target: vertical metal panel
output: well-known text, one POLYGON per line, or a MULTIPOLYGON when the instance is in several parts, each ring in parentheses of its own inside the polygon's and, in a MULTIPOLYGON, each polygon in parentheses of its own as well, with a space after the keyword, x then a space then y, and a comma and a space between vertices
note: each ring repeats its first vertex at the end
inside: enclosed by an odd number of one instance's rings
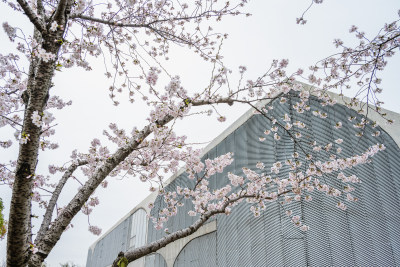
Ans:
POLYGON ((236 173, 242 173, 241 171, 242 167, 248 167, 249 156, 247 152, 248 142, 249 142, 247 128, 249 127, 250 121, 246 121, 241 127, 236 130, 235 130, 234 134, 235 150, 236 150, 235 157, 235 169, 236 173))
POLYGON ((127 243, 127 249, 131 249, 136 248, 142 246, 146 244, 147 221, 146 216, 147 215, 145 210, 143 209, 138 209, 136 212, 131 215, 131 219, 130 230, 127 243))
POLYGON ((248 223, 250 229, 249 233, 250 245, 249 249, 251 257, 249 262, 246 263, 245 266, 251 265, 252 266, 263 266, 266 261, 266 247, 268 242, 265 238, 264 223, 264 219, 262 214, 260 217, 254 218, 249 218, 248 223), (255 257, 253 255, 259 255, 255 257))
POLYGON ((248 206, 247 208, 243 210, 242 215, 237 217, 236 225, 238 238, 237 240, 238 246, 238 254, 239 258, 236 266, 245 266, 249 264, 252 260, 251 239, 251 233, 252 229, 250 228, 249 219, 253 215, 249 214, 248 206))
MULTIPOLYGON (((384 229, 386 237, 386 242, 385 247, 391 254, 387 256, 391 259, 391 264, 394 265, 399 264, 399 250, 393 249, 391 246, 397 243, 400 238, 400 232, 397 225, 400 219, 400 210, 399 189, 398 185, 399 179, 399 172, 396 172, 396 168, 398 171, 398 164, 390 164, 392 159, 389 158, 389 150, 392 150, 396 147, 397 149, 397 155, 400 155, 400 151, 397 146, 393 146, 393 144, 387 143, 388 148, 382 153, 382 157, 379 157, 374 160, 371 165, 373 167, 377 186, 383 209, 385 218, 385 225, 380 225, 386 229, 384 229), (395 184, 397 179, 397 185, 395 184)), ((378 141, 380 142, 384 142, 384 138, 378 141)), ((394 159, 397 156, 393 155, 394 159)))

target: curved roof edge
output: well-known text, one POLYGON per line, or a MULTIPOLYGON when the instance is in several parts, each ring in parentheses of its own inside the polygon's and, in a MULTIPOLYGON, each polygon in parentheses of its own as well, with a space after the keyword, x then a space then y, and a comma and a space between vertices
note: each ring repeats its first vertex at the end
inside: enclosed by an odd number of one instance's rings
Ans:
MULTIPOLYGON (((394 120, 394 123, 390 125, 380 116, 375 112, 369 113, 368 118, 373 121, 376 121, 378 125, 390 135, 400 148, 400 114, 386 109, 382 108, 382 113, 387 113, 387 117, 394 120)), ((254 109, 252 107, 214 139, 203 149, 201 156, 203 156, 216 146, 254 115, 254 109)), ((151 202, 154 202, 158 194, 157 192, 154 192, 149 195, 126 215, 112 226, 112 227, 90 246, 90 249, 94 249, 95 245, 122 222, 139 209, 143 208, 149 215, 150 211, 147 205, 151 202)), ((340 104, 344 105, 346 102, 350 102, 351 98, 344 96, 340 96, 337 94, 332 92, 328 92, 329 96, 340 104)), ((181 167, 176 173, 166 180, 164 184, 167 185, 173 181, 179 176, 185 172, 185 167, 181 167)), ((298 82, 303 85, 304 89, 315 95, 316 91, 321 89, 304 83, 298 82)), ((265 99, 257 103, 258 108, 266 105, 274 99, 274 97, 271 99, 265 99)), ((275 97, 279 96, 281 92, 278 92, 275 97)), ((364 114, 365 112, 365 106, 364 108, 364 114)))
POLYGON ((154 192, 149 195, 136 206, 124 216, 119 220, 109 229, 96 240, 89 248, 89 249, 93 251, 97 243, 99 242, 106 236, 111 232, 120 224, 127 219, 133 214, 140 209, 144 209, 147 214, 150 214, 150 210, 148 206, 149 204, 154 202, 157 196, 156 192, 154 192))
MULTIPOLYGON (((400 147, 400 114, 383 108, 381 108, 382 113, 386 113, 388 119, 394 120, 394 123, 388 124, 385 119, 376 112, 368 112, 368 119, 376 122, 378 126, 379 126, 390 135, 393 140, 394 140, 398 147, 400 147)), ((333 99, 337 101, 337 104, 345 105, 346 102, 351 102, 351 97, 341 96, 335 93, 328 91, 328 95, 333 99)), ((304 83, 298 82, 302 84, 305 89, 309 91, 313 94, 315 94, 315 91, 320 90, 320 89, 310 85, 304 83)), ((363 105, 362 108, 363 112, 362 115, 366 116, 366 110, 367 106, 363 105)), ((370 108, 374 109, 374 106, 369 104, 370 108)), ((365 104, 367 103, 361 102, 365 104)), ((356 109, 352 108, 354 110, 356 109)))

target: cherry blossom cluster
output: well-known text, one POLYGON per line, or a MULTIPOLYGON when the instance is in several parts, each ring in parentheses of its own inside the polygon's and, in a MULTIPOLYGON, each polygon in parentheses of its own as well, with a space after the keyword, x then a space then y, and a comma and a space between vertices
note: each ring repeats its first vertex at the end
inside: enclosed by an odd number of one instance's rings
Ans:
MULTIPOLYGON (((175 191, 167 192, 161 191, 165 205, 156 216, 151 217, 157 229, 161 229, 171 216, 175 216, 178 211, 178 207, 183 205, 179 198, 191 199, 193 206, 193 210, 189 211, 190 216, 200 215, 210 211, 217 210, 224 206, 229 201, 235 199, 229 206, 225 213, 229 214, 233 206, 238 205, 244 198, 249 203, 253 204, 250 209, 256 217, 260 216, 261 211, 265 210, 268 202, 277 201, 283 205, 289 204, 293 201, 312 201, 311 193, 315 190, 322 192, 329 196, 338 198, 344 193, 346 193, 346 200, 350 202, 357 201, 357 198, 353 197, 350 192, 356 189, 348 184, 355 183, 359 183, 360 179, 354 175, 347 177, 340 171, 337 177, 346 185, 342 189, 336 188, 322 182, 317 177, 351 168, 360 164, 367 163, 370 157, 374 156, 378 152, 386 148, 382 145, 374 145, 361 155, 342 159, 330 160, 323 162, 310 163, 304 172, 299 170, 300 165, 294 166, 288 160, 286 164, 292 166, 292 170, 285 179, 277 175, 282 165, 280 162, 274 163, 270 173, 259 173, 243 166, 244 176, 236 175, 232 173, 226 173, 230 183, 221 188, 212 190, 209 187, 209 182, 208 167, 205 167, 204 175, 199 178, 194 189, 177 187, 175 191)), ((219 157, 213 160, 208 159, 209 165, 213 169, 215 165, 227 166, 232 162, 230 153, 219 157)), ((291 219, 294 225, 304 231, 308 230, 309 226, 304 224, 299 215, 293 215, 291 210, 287 210, 286 213, 291 219)), ((338 208, 345 210, 347 206, 341 199, 337 203, 338 208)), ((258 164, 259 169, 264 169, 264 167, 258 164)), ((299 155, 293 155, 295 158, 299 155)))
MULTIPOLYGON (((202 213, 207 210, 210 211, 218 209, 224 204, 221 200, 223 196, 227 195, 231 190, 231 186, 228 185, 211 193, 209 190, 208 183, 209 183, 207 179, 216 173, 221 173, 225 167, 231 164, 233 160, 232 158, 233 154, 231 152, 214 159, 207 159, 205 164, 197 164, 190 163, 190 165, 195 167, 190 172, 192 179, 203 173, 204 179, 198 180, 197 185, 193 191, 193 189, 177 187, 176 191, 172 192, 164 192, 164 189, 160 190, 164 197, 164 202, 166 203, 166 207, 160 210, 158 216, 152 218, 156 228, 161 229, 168 218, 177 214, 179 206, 183 206, 183 203, 177 198, 181 199, 182 197, 187 199, 193 198, 194 210, 188 213, 191 216, 196 216, 197 213, 202 213), (213 200, 220 200, 217 202, 213 202, 213 200)), ((200 160, 198 157, 196 160, 200 160)))
POLYGON ((38 111, 34 111, 31 117, 32 118, 32 122, 38 127, 42 127, 43 123, 45 125, 50 125, 50 124, 54 119, 54 118, 50 112, 46 111, 45 110, 41 116, 38 111))
MULTIPOLYGON (((385 24, 379 34, 372 38, 368 36, 356 26, 351 26, 349 32, 354 34, 359 41, 358 46, 354 47, 346 46, 342 40, 338 39, 334 39, 334 45, 341 51, 318 62, 313 66, 310 67, 311 73, 308 78, 309 83, 319 86, 325 90, 339 90, 339 94, 343 94, 344 90, 351 88, 358 88, 357 95, 345 104, 349 107, 362 111, 368 109, 374 110, 384 117, 387 116, 381 110, 381 105, 384 103, 379 100, 379 95, 383 90, 381 84, 382 78, 378 75, 386 66, 389 59, 393 57, 400 46, 400 28, 397 21, 385 24)), ((389 124, 393 122, 390 118, 385 118, 389 124)))
POLYGON ((15 54, 11 54, 5 55, 0 54, 0 96, 1 94, 0 103, 0 128, 8 125, 14 128, 14 129, 18 129, 21 124, 22 120, 20 114, 17 113, 21 108, 21 95, 26 86, 26 81, 24 78, 23 74, 16 63, 20 60, 19 56, 15 54))
POLYGON ((16 28, 15 28, 11 26, 6 22, 4 22, 3 25, 2 24, 4 30, 8 37, 9 37, 10 41, 14 42, 17 35, 16 34, 16 28))
MULTIPOLYGON (((369 163, 372 156, 385 149, 384 145, 379 144, 369 147, 367 151, 359 155, 344 158, 338 157, 343 150, 340 146, 344 141, 341 137, 330 143, 320 144, 314 140, 305 140, 310 138, 301 134, 301 130, 309 127, 303 121, 293 121, 292 116, 285 114, 281 117, 274 116, 271 112, 273 105, 268 105, 264 107, 256 108, 255 113, 266 117, 270 122, 271 127, 264 131, 264 135, 274 134, 273 138, 276 142, 280 142, 282 134, 291 137, 294 145, 299 152, 294 152, 291 158, 273 163, 270 168, 266 168, 265 163, 259 161, 254 167, 263 173, 247 167, 242 168, 244 176, 229 172, 226 175, 229 181, 227 185, 221 188, 211 190, 209 186, 209 178, 216 173, 222 173, 225 167, 232 163, 233 159, 231 152, 212 160, 207 158, 202 164, 198 156, 194 162, 188 162, 186 167, 190 179, 195 179, 196 183, 193 188, 184 188, 178 187, 172 191, 161 190, 165 205, 152 219, 157 229, 163 228, 169 217, 177 215, 178 207, 183 205, 182 198, 190 199, 194 208, 188 212, 190 216, 201 215, 227 207, 222 213, 229 214, 234 206, 244 200, 251 204, 250 209, 256 217, 261 215, 268 202, 277 202, 284 207, 295 201, 312 201, 312 192, 319 191, 327 196, 337 198, 337 207, 344 210, 348 207, 344 201, 353 202, 358 200, 350 193, 356 189, 350 184, 361 183, 361 179, 354 174, 347 176, 342 172, 361 164, 369 163), (342 187, 335 187, 326 182, 327 178, 341 181, 342 187), (327 152, 328 160, 317 160, 326 156, 318 156, 318 153, 327 152), (280 173, 284 165, 290 166, 290 172, 280 173), (312 151, 312 153, 305 153, 305 151, 312 151), (343 201, 342 195, 346 196, 343 201), (321 177, 325 177, 322 181, 321 177)), ((317 110, 311 110, 309 102, 312 97, 317 98, 322 107, 331 106, 337 104, 325 91, 317 89, 308 91, 300 84, 289 81, 276 87, 272 92, 280 105, 289 105, 287 99, 291 99, 291 107, 299 114, 306 112, 324 120, 329 117, 325 111, 317 110)), ((289 209, 286 213, 295 226, 304 232, 309 229, 300 216, 295 214, 289 209)), ((357 120, 353 118, 352 121, 355 128, 364 128, 366 124, 377 125, 364 118, 357 120)), ((341 129, 342 123, 338 121, 333 127, 337 130, 341 129)), ((265 141, 266 137, 259 137, 260 141, 265 141)))
POLYGON ((59 96, 53 95, 55 96, 51 96, 48 101, 46 107, 48 109, 54 108, 59 109, 59 110, 64 108, 64 107, 72 105, 72 101, 64 102, 66 101, 62 100, 59 96))
MULTIPOLYGON (((155 178, 159 179, 160 172, 165 173, 173 173, 178 170, 179 164, 187 155, 185 147, 184 149, 186 136, 179 137, 169 128, 165 126, 152 125, 151 130, 154 136, 148 140, 144 140, 136 139, 137 142, 141 142, 141 147, 137 150, 132 152, 111 174, 113 176, 117 175, 121 172, 125 173, 124 175, 138 176, 143 181, 149 181, 155 178)), ((133 138, 129 140, 136 140, 133 138)))
POLYGON ((82 160, 88 161, 87 162, 87 164, 81 168, 82 171, 85 176, 90 176, 96 170, 97 166, 103 162, 110 156, 110 152, 108 148, 106 146, 102 146, 100 140, 95 138, 91 143, 91 147, 89 149, 88 153, 77 153, 75 150, 71 156, 71 159, 75 161, 82 160))
POLYGON ((101 234, 102 230, 102 229, 96 226, 94 226, 90 225, 88 229, 89 231, 90 232, 94 234, 95 235, 99 236, 101 234))
POLYGON ((8 185, 8 186, 12 187, 13 182, 15 177, 15 173, 13 171, 16 165, 16 161, 10 161, 10 162, 3 164, 4 163, 0 163, 0 184, 8 185))
POLYGON ((37 57, 45 62, 53 61, 56 57, 57 56, 50 52, 48 52, 44 49, 40 47, 38 47, 34 50, 33 55, 33 56, 37 57))

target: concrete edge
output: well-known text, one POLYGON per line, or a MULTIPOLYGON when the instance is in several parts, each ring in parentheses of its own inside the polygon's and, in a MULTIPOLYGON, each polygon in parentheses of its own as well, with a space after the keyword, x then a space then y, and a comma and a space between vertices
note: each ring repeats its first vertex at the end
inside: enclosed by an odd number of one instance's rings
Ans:
MULTIPOLYGON (((157 192, 154 192, 149 195, 136 206, 122 218, 118 221, 108 230, 97 239, 89 248, 89 249, 93 251, 97 243, 99 242, 112 231, 120 224, 128 218, 138 210, 140 209, 144 209, 147 215, 150 214, 150 210, 148 206, 149 204, 154 202, 157 196, 157 192)), ((147 228, 146 231, 147 233, 147 228)), ((146 238, 147 240, 147 235, 146 238)))
POLYGON ((197 231, 190 235, 186 237, 177 240, 173 242, 158 250, 157 253, 159 253, 163 257, 167 264, 167 267, 173 267, 175 261, 178 256, 182 250, 188 243, 194 239, 199 237, 216 231, 217 229, 217 221, 215 220, 201 226, 197 231))

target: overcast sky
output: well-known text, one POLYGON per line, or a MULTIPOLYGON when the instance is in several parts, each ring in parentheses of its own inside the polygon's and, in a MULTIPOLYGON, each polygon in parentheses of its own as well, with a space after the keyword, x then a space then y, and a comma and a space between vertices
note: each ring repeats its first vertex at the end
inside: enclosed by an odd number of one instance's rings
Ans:
MULTIPOLYGON (((213 27, 221 32, 227 32, 230 36, 224 43, 222 53, 229 68, 236 69, 240 65, 246 65, 252 77, 262 74, 268 67, 273 59, 289 59, 290 69, 306 68, 321 59, 335 52, 332 40, 339 37, 344 40, 354 41, 348 31, 351 25, 356 25, 372 38, 385 23, 398 19, 399 0, 372 1, 368 0, 327 0, 321 5, 314 5, 307 15, 308 24, 301 26, 296 24, 295 20, 309 6, 310 0, 252 0, 246 9, 254 16, 229 18, 213 27)), ((59 142, 60 148, 54 151, 41 153, 38 165, 39 172, 47 172, 47 166, 51 163, 61 164, 67 162, 73 148, 85 153, 94 137, 102 138, 102 131, 113 121, 129 132, 133 126, 141 127, 148 115, 143 113, 143 107, 128 102, 120 98, 121 106, 115 107, 108 97, 108 82, 104 78, 104 70, 100 61, 93 61, 93 71, 87 72, 80 69, 69 69, 57 74, 54 80, 55 86, 52 90, 53 94, 63 96, 65 100, 73 100, 73 105, 55 114, 57 123, 55 140, 59 142)), ((130 178, 118 179, 109 179, 109 188, 97 190, 96 194, 100 199, 100 206, 93 211, 90 218, 92 224, 100 226, 105 232, 149 194, 148 185, 130 178)), ((75 228, 66 231, 46 261, 51 266, 57 266, 61 263, 69 261, 85 266, 88 247, 99 238, 88 231, 87 216, 80 214, 73 221, 75 228)), ((191 91, 199 90, 205 86, 209 79, 210 67, 187 49, 174 49, 170 56, 171 60, 165 66, 171 74, 180 74, 184 87, 191 91)), ((222 108, 227 118, 226 123, 220 123, 213 117, 202 118, 198 117, 180 122, 177 126, 177 132, 187 134, 191 142, 209 142, 249 108, 235 104, 232 108, 222 108)), ((391 59, 383 77, 383 94, 384 108, 400 113, 400 92, 397 78, 400 67, 400 59, 398 55, 391 59)), ((20 23, 20 18, 2 4, 0 6, 0 22, 8 21, 13 27, 20 23)), ((69 183, 61 199, 64 203, 76 193, 77 184, 69 183)), ((1 185, 0 194, 4 201, 7 216, 10 197, 10 188, 1 185)), ((6 54, 11 44, 1 30, 0 37, 0 54, 6 54)), ((16 159, 17 147, 1 151, 1 158, 16 159)), ((0 242, 0 264, 5 258, 6 239, 0 242)), ((0 128, 0 136, 14 133, 8 128, 0 128)))

